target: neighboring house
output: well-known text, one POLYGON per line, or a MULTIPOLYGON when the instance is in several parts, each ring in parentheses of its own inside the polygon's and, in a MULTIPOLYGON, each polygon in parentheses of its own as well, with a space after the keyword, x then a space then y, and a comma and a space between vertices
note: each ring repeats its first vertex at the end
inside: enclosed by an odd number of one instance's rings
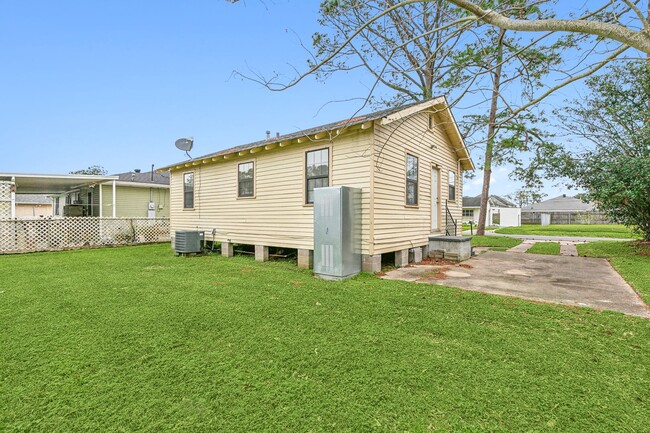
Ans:
POLYGON ((544 201, 523 207, 522 210, 522 222, 532 224, 606 224, 611 222, 606 217, 596 210, 594 204, 584 202, 577 197, 573 197, 563 194, 563 195, 544 201))
POLYGON ((56 217, 61 214, 67 194, 84 187, 93 186, 101 183, 117 181, 117 177, 110 176, 67 174, 39 174, 17 173, 0 173, 0 220, 16 219, 17 207, 16 197, 25 194, 47 195, 52 199, 53 207, 53 213, 56 217))
POLYGON ((16 194, 15 199, 15 214, 16 218, 34 218, 53 217, 53 201, 51 197, 47 195, 37 194, 16 194))
MULTIPOLYGON (((495 195, 491 195, 488 200, 487 211, 486 226, 499 226, 504 227, 521 225, 521 209, 513 202, 501 196, 495 195)), ((474 197, 463 197, 462 222, 472 222, 478 225, 479 218, 481 195, 474 197)))
POLYGON ((298 249, 299 266, 308 268, 313 248, 313 189, 326 186, 347 186, 361 189, 361 252, 364 271, 378 271, 381 265, 381 254, 427 246, 430 235, 459 234, 462 205, 462 171, 475 168, 444 96, 422 102, 357 117, 220 151, 163 168, 171 171, 171 219, 172 237, 176 230, 199 228, 227 248, 234 243, 298 249))
POLYGON ((80 211, 85 216, 145 217, 169 217, 169 173, 161 173, 144 172, 136 171, 112 175, 118 178, 115 182, 116 192, 116 212, 113 216, 113 195, 112 182, 106 182, 92 186, 86 185, 66 194, 59 204, 57 215, 65 213, 65 205, 74 205, 79 206, 80 211), (102 204, 100 209, 100 199, 102 204))
POLYGON ((169 216, 169 173, 158 174, 149 172, 145 173, 136 171, 110 176, 67 174, 42 174, 0 173, 0 219, 12 219, 20 216, 20 195, 33 194, 51 197, 52 213, 55 218, 67 216, 122 217, 136 217, 153 218, 169 216))

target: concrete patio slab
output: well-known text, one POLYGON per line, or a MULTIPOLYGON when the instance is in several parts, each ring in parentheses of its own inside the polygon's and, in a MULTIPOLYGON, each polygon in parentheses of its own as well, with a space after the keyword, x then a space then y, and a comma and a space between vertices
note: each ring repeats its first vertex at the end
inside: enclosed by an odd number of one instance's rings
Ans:
POLYGON ((513 253, 507 252, 488 251, 480 255, 464 262, 460 265, 439 266, 425 265, 417 265, 388 272, 383 278, 403 280, 442 285, 480 292, 559 304, 590 307, 600 310, 610 310, 622 312, 626 314, 650 318, 650 309, 605 259, 513 253))

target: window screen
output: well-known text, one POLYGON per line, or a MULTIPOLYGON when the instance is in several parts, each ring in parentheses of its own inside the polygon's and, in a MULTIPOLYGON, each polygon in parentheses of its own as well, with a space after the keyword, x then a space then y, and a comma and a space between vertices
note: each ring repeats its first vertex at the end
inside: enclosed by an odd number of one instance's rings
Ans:
POLYGON ((188 173, 184 173, 183 178, 184 187, 183 185, 184 196, 184 208, 189 209, 194 208, 194 175, 193 171, 188 173))
POLYGON ((238 197, 254 197, 254 162, 248 162, 246 163, 242 163, 238 165, 238 197))
POLYGON ((449 173, 449 183, 448 181, 449 187, 449 195, 448 199, 451 200, 455 200, 455 190, 456 192, 455 183, 455 176, 456 178, 455 172, 451 171, 449 173))
POLYGON ((329 186, 329 149, 319 149, 321 150, 310 151, 306 153, 306 203, 313 203, 314 195, 314 189, 316 188, 329 186))
POLYGON ((412 155, 407 154, 406 161, 406 205, 418 205, 418 158, 412 155))

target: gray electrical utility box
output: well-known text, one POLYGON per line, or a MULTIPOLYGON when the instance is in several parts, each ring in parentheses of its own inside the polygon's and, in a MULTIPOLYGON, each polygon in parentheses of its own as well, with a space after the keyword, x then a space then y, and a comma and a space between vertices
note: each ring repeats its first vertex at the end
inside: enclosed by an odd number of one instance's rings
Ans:
POLYGON ((357 275, 361 270, 361 238, 361 189, 342 186, 336 187, 315 188, 314 193, 314 274, 327 279, 341 279, 357 275))
POLYGON ((204 237, 204 233, 200 231, 180 230, 175 231, 175 236, 174 243, 175 251, 180 254, 195 253, 201 252, 201 243, 204 237))

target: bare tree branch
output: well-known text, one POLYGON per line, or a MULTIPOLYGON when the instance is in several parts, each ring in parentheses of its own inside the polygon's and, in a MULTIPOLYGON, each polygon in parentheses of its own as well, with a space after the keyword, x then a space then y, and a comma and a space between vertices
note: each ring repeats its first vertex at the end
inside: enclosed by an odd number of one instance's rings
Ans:
MULTIPOLYGON (((569 20, 555 19, 523 20, 509 18, 493 10, 483 8, 469 0, 446 0, 446 1, 466 10, 485 22, 503 29, 518 31, 528 31, 535 32, 558 31, 589 34, 617 41, 646 53, 650 55, 650 34, 647 30, 647 20, 642 20, 645 25, 643 31, 635 31, 621 25, 610 23, 578 19, 569 20)), ((417 0, 405 0, 405 4, 417 0)))

